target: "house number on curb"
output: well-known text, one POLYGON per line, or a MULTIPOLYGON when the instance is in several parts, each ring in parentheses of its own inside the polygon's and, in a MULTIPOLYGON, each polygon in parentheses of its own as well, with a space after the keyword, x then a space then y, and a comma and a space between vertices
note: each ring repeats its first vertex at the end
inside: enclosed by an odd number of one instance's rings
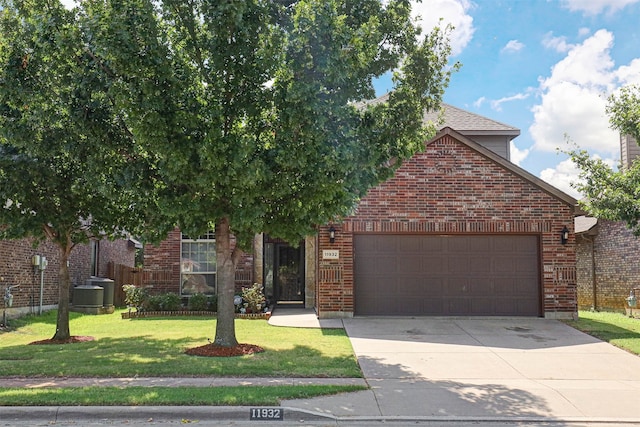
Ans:
POLYGON ((323 249, 322 254, 323 259, 335 259, 335 260, 339 259, 339 250, 324 250, 323 249))
POLYGON ((250 408, 250 420, 284 420, 282 408, 250 408))

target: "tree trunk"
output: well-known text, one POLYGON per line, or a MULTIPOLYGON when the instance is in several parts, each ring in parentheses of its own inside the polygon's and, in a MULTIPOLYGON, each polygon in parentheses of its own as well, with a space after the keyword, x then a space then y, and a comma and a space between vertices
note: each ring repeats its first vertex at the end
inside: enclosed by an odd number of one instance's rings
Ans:
POLYGON ((65 243, 58 243, 58 245, 60 256, 60 261, 58 277, 59 283, 59 291, 58 308, 56 330, 53 340, 67 340, 71 337, 69 325, 69 307, 70 285, 70 279, 68 266, 67 262, 73 246, 70 241, 70 239, 65 243))
POLYGON ((235 333, 235 309, 233 301, 235 293, 235 259, 231 245, 231 235, 229 221, 226 217, 217 221, 215 228, 217 275, 217 288, 218 304, 216 330, 214 344, 226 347, 232 347, 238 344, 235 333))

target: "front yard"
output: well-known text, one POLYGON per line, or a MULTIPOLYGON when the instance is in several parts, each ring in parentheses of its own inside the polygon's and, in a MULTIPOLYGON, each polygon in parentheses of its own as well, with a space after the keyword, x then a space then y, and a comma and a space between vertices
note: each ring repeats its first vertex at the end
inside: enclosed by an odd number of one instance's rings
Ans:
MULTIPOLYGON (((0 332, 0 376, 7 377, 195 377, 201 376, 222 377, 358 377, 362 375, 344 329, 328 330, 273 327, 264 320, 236 320, 236 334, 239 342, 260 345, 265 352, 247 356, 220 358, 190 356, 184 353, 186 349, 203 345, 214 338, 215 320, 211 318, 181 317, 122 320, 120 309, 113 314, 96 316, 71 313, 70 328, 73 336, 92 336, 94 341, 60 345, 28 345, 33 342, 52 337, 55 329, 55 311, 39 316, 30 316, 10 321, 11 332, 0 332)), ((0 403, 6 406, 55 405, 277 405, 281 399, 305 398, 322 395, 361 390, 359 386, 313 385, 280 386, 163 387, 0 388, 0 403)))
POLYGON ((50 312, 40 317, 29 316, 11 321, 12 331, 0 334, 0 371, 2 376, 99 377, 163 376, 270 377, 362 377, 348 337, 342 329, 329 330, 273 327, 264 320, 236 319, 236 334, 239 342, 258 345, 264 348, 264 352, 249 356, 222 358, 198 357, 185 354, 186 349, 207 344, 209 339, 213 340, 215 331, 215 319, 187 317, 153 318, 122 320, 120 309, 113 314, 96 316, 71 313, 70 328, 73 336, 93 336, 95 341, 61 345, 28 345, 29 343, 51 337, 55 330, 55 312, 50 312))

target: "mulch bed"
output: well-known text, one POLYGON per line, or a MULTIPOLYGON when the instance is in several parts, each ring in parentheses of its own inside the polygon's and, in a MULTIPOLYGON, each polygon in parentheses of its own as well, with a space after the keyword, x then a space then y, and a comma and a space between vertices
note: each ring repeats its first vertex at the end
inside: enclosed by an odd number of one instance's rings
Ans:
POLYGON ((29 345, 41 345, 62 344, 68 344, 86 342, 93 341, 95 337, 89 336, 72 336, 65 340, 59 340, 49 339, 31 342, 29 345))
POLYGON ((263 348, 259 346, 250 344, 239 344, 233 347, 225 347, 210 343, 199 347, 191 348, 184 352, 189 355, 209 357, 231 357, 247 355, 264 352, 263 348))

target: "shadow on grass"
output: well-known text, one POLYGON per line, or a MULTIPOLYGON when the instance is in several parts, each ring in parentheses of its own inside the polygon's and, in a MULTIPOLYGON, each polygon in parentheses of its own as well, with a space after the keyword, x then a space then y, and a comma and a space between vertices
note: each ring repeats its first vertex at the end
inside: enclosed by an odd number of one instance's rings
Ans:
MULTIPOLYGON (((609 343, 616 345, 618 341, 627 340, 632 340, 638 343, 631 348, 624 344, 623 348, 636 354, 640 354, 640 332, 635 330, 629 329, 607 322, 594 319, 581 318, 576 321, 566 321, 566 324, 587 334, 609 343)), ((638 323, 640 329, 640 321, 638 323)))
POLYGON ((137 336, 129 338, 100 338, 90 342, 68 344, 34 345, 17 345, 0 348, 0 370, 2 376, 91 376, 100 377, 161 376, 292 377, 359 377, 361 374, 354 357, 328 357, 316 349, 305 345, 295 345, 289 349, 275 349, 262 342, 265 352, 246 356, 217 358, 185 355, 185 349, 205 344, 201 339, 185 336, 180 338, 160 339, 149 336, 137 336))

